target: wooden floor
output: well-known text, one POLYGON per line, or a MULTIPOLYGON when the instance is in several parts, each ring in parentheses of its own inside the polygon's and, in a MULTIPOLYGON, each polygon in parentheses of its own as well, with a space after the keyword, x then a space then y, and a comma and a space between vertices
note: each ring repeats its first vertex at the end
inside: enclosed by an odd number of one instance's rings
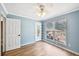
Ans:
POLYGON ((18 49, 13 50, 6 52, 5 56, 74 56, 76 55, 69 52, 54 46, 42 41, 38 41, 38 42, 24 46, 18 49))

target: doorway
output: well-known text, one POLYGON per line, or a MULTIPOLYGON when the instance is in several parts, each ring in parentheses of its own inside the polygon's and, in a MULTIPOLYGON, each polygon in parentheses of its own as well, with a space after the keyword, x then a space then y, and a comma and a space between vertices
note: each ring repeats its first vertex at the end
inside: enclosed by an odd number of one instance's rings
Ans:
POLYGON ((41 40, 41 33, 42 29, 41 26, 41 22, 36 22, 35 25, 35 41, 37 41, 41 40))
POLYGON ((6 18, 2 15, 0 15, 0 55, 3 56, 6 51, 6 30, 5 32, 6 28, 6 18))

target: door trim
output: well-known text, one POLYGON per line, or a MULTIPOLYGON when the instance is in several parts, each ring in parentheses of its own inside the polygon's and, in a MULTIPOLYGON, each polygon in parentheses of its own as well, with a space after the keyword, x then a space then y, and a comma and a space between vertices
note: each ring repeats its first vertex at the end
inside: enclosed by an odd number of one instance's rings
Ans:
POLYGON ((1 56, 3 56, 3 21, 1 21, 1 56))
POLYGON ((7 35, 4 32, 6 30, 6 22, 5 22, 6 21, 6 18, 5 17, 3 17, 3 15, 0 15, 0 17, 2 17, 3 19, 1 20, 1 56, 3 56, 6 51, 6 49, 5 49, 5 51, 4 51, 4 47, 6 48, 6 37, 3 37, 7 35), (5 40, 5 45, 4 43, 3 40, 5 40), (3 46, 5 46, 3 47, 3 46))

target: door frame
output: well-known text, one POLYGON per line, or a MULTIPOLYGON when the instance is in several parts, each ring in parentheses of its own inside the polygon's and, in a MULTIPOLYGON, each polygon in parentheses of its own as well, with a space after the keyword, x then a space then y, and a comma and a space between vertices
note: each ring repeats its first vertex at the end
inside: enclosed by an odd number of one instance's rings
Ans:
POLYGON ((6 51, 6 31, 5 33, 6 29, 6 18, 2 15, 0 15, 1 22, 0 20, 1 24, 1 56, 3 56, 6 51), (4 42, 5 39, 5 44, 4 42), (2 20, 2 18, 3 18, 3 19, 2 20), (4 49, 4 47, 5 47, 5 48, 4 49), (5 50, 5 51, 4 52, 4 50, 5 50))
POLYGON ((37 41, 41 40, 42 36, 41 38, 42 34, 42 26, 40 25, 43 25, 39 22, 36 22, 35 25, 35 41, 37 41), (40 36, 40 40, 39 38, 40 36))

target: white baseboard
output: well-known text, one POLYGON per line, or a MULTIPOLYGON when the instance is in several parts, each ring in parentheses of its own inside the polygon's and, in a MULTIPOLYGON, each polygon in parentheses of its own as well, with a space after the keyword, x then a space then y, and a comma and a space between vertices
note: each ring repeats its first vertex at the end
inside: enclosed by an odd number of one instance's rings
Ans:
POLYGON ((70 52, 79 56, 79 53, 71 50, 67 48, 63 47, 60 46, 54 43, 51 43, 46 40, 42 40, 44 41, 56 46, 60 48, 65 49, 65 50, 70 52))
POLYGON ((41 40, 36 40, 38 41, 35 41, 24 44, 20 45, 22 46, 26 45, 35 43, 36 42, 41 40))
POLYGON ((79 56, 79 53, 66 48, 62 48, 70 52, 79 56))
POLYGON ((33 42, 26 43, 21 45, 22 46, 26 45, 35 43, 37 41, 33 41, 33 42))

